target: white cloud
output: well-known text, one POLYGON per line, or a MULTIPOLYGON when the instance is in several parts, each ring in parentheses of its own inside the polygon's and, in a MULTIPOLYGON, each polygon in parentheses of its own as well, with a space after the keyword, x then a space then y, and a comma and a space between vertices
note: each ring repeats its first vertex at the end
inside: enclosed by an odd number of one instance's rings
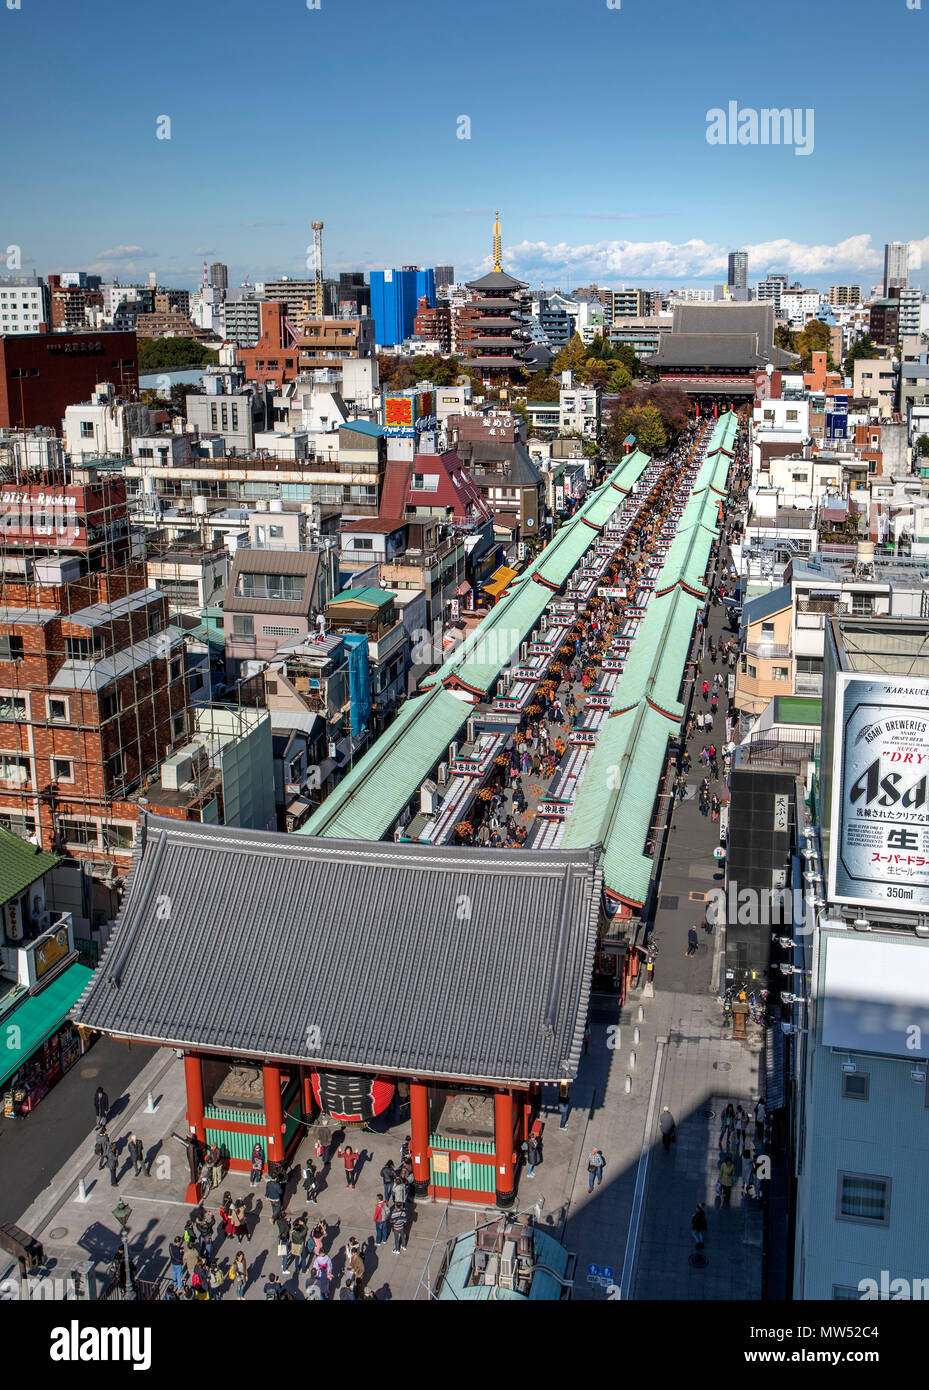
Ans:
MULTIPOLYGON (((526 240, 507 248, 504 259, 510 271, 523 276, 544 274, 545 278, 562 273, 573 278, 645 278, 652 280, 711 279, 726 276, 728 251, 736 248, 736 243, 712 243, 696 238, 682 242, 609 240, 577 245, 526 240)), ((882 267, 883 248, 873 245, 870 234, 856 234, 834 244, 809 244, 785 238, 754 244, 738 243, 738 249, 748 250, 750 277, 757 278, 776 268, 799 278, 840 271, 872 271, 882 267)), ((919 243, 925 264, 929 252, 929 236, 919 243)))
POLYGON ((103 262, 109 262, 127 260, 138 256, 155 257, 158 253, 151 252, 138 245, 121 245, 102 251, 98 254, 97 260, 103 262))

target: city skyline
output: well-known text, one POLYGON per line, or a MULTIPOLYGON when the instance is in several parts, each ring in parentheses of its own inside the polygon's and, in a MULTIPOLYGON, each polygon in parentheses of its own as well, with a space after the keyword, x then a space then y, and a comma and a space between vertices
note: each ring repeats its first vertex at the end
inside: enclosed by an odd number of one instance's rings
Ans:
MULTIPOLYGON (((417 0, 401 0, 387 12, 369 0, 354 5, 348 63, 317 62, 314 55, 346 50, 346 16, 342 9, 277 6, 272 20, 276 46, 290 55, 291 79, 276 86, 274 142, 254 112, 259 86, 224 104, 222 80, 192 81, 185 63, 176 70, 132 62, 148 23, 103 0, 92 30, 75 11, 56 14, 56 45, 48 48, 45 16, 31 9, 4 13, 7 50, 14 58, 3 99, 11 128, 41 63, 51 97, 34 111, 5 156, 11 198, 2 241, 20 247, 23 268, 46 273, 75 268, 132 281, 154 270, 160 283, 198 284, 204 258, 228 263, 231 284, 305 273, 312 218, 326 221, 325 272, 450 261, 464 278, 490 268, 489 223, 500 206, 507 269, 534 283, 710 284, 725 279, 728 251, 747 248, 753 279, 775 268, 814 286, 853 278, 879 283, 885 241, 914 242, 920 263, 929 256, 927 192, 911 175, 919 126, 918 95, 878 67, 869 77, 872 100, 893 102, 899 133, 892 143, 866 122, 856 136, 856 168, 880 167, 882 199, 850 212, 848 196, 823 198, 847 173, 847 71, 878 41, 910 47, 925 16, 902 6, 877 18, 863 0, 842 7, 842 25, 791 0, 778 13, 786 37, 792 23, 804 36, 809 65, 760 58, 755 34, 728 0, 713 27, 678 0, 654 12, 598 5, 572 12, 570 39, 601 66, 628 62, 630 75, 603 104, 595 99, 597 66, 568 65, 560 103, 542 108, 538 72, 564 37, 564 12, 550 0, 500 10, 476 0, 462 25, 451 12, 424 18, 417 0), (810 158, 797 159, 792 149, 707 143, 707 113, 734 104, 746 108, 816 109, 816 142, 810 158), (407 67, 411 85, 422 66, 426 29, 443 76, 440 96, 404 126, 404 97, 383 87, 384 75, 407 67), (240 167, 260 169, 257 196, 243 179, 210 179, 213 119, 240 167), (105 69, 108 81, 82 90, 79 121, 71 110, 75 63, 105 69), (56 150, 55 189, 67 218, 48 217, 48 151, 56 150), (655 66, 652 103, 644 109, 635 55, 655 66), (312 77, 312 135, 328 153, 316 157, 300 133, 312 77), (518 52, 522 61, 499 82, 500 53, 518 52), (716 60, 720 33, 726 37, 725 76, 716 60), (352 154, 351 172, 337 158, 341 141, 352 154), (356 94, 346 109, 339 93, 348 80, 356 94), (378 217, 358 218, 359 200, 378 217)), ((158 22, 187 41, 192 55, 209 36, 211 73, 221 76, 240 60, 239 37, 256 16, 239 0, 222 9, 223 24, 167 0, 158 22)))

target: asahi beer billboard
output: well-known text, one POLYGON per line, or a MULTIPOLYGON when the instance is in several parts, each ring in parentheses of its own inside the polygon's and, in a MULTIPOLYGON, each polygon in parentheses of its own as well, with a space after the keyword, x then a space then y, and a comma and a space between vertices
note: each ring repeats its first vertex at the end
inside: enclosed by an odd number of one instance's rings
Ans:
POLYGON ((925 911, 929 906, 929 681, 889 677, 881 679, 847 675, 836 681, 833 757, 831 851, 829 858, 829 893, 833 900, 925 911))

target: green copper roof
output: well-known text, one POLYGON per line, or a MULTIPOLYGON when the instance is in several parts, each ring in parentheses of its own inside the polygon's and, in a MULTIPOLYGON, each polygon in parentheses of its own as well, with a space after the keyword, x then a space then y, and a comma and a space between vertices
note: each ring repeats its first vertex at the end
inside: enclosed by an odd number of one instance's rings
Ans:
POLYGON ((402 808, 410 800, 433 767, 441 760, 448 746, 464 725, 472 707, 441 687, 427 695, 407 700, 388 728, 297 833, 348 839, 379 840, 388 831, 402 808))
POLYGON ((43 851, 8 830, 0 828, 0 903, 5 903, 19 894, 61 862, 61 857, 53 853, 43 851))

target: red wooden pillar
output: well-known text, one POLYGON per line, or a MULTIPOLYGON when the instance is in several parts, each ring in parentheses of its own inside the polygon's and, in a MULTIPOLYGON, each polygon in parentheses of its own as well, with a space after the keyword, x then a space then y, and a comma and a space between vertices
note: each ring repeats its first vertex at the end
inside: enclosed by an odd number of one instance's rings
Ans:
POLYGON ((283 1140, 284 1126, 281 1089, 281 1072, 278 1066, 266 1064, 263 1067, 263 1083, 267 1138, 268 1142, 268 1162, 282 1162, 284 1155, 284 1144, 283 1140))
POLYGON ((514 1112, 512 1094, 506 1091, 497 1091, 494 1096, 496 1197, 499 1206, 506 1207, 512 1204, 515 1198, 514 1112))
POLYGON ((304 1115, 308 1120, 315 1108, 315 1099, 313 1094, 312 1085, 311 1070, 307 1067, 301 1067, 302 1095, 302 1103, 304 1115))
MULTIPOLYGON (((194 1054, 185 1054, 184 1062, 187 1103, 188 1134, 194 1134, 203 1147, 206 1143, 202 1066, 200 1057, 194 1054)), ((199 1182, 192 1176, 186 1191, 186 1201, 190 1204, 197 1204, 200 1199, 199 1182)))
POLYGON ((423 1082, 410 1080, 410 1104, 411 1148, 414 1180, 417 1190, 423 1194, 427 1191, 430 1177, 428 1088, 423 1082))

